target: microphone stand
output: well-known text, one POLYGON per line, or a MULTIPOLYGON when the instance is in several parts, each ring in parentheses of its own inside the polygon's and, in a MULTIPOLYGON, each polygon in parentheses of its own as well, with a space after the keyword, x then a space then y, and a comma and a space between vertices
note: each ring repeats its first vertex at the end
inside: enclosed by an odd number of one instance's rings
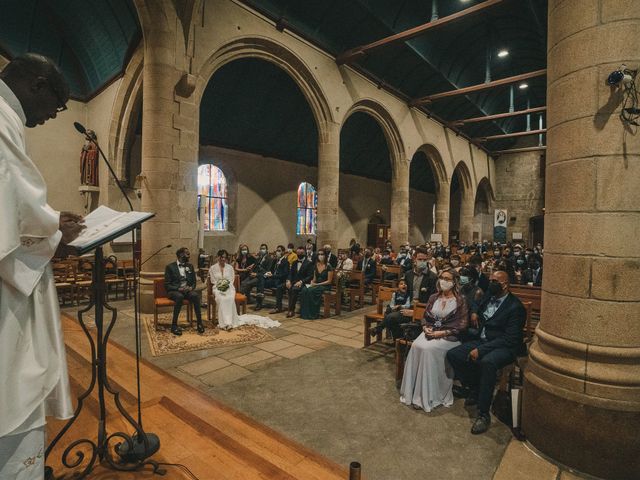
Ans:
MULTIPOLYGON (((140 326, 138 312, 138 289, 137 270, 134 263, 133 281, 134 285, 134 316, 136 343, 137 423, 125 410, 119 398, 120 393, 110 385, 107 369, 107 349, 109 337, 117 319, 117 309, 110 306, 105 297, 105 266, 102 246, 97 246, 95 253, 95 261, 92 276, 92 296, 88 306, 78 312, 78 320, 91 346, 91 382, 87 389, 78 396, 78 403, 73 415, 47 447, 45 454, 45 464, 52 450, 79 417, 86 399, 97 385, 99 409, 97 441, 85 438, 72 442, 62 453, 62 464, 69 469, 75 469, 73 479, 86 479, 99 463, 118 471, 136 471, 150 465, 153 473, 163 475, 167 472, 156 461, 147 459, 160 449, 160 441, 156 434, 144 432, 142 425, 140 375, 140 326), (117 409, 124 418, 137 432, 133 435, 124 432, 106 433, 107 413, 105 398, 105 393, 111 394, 117 409), (89 311, 95 306, 96 339, 94 339, 83 319, 83 314, 89 311), (105 309, 111 312, 111 318, 104 330, 103 316, 105 309), (68 457, 75 453, 74 459, 68 457), (114 445, 114 440, 121 440, 114 445)), ((125 198, 131 211, 134 209, 123 187, 97 141, 81 124, 75 122, 74 127, 96 146, 121 192, 125 198)), ((45 470, 45 480, 55 480, 53 469, 46 465, 45 470)), ((132 228, 132 242, 135 247, 135 228, 132 228)))
POLYGON ((173 247, 171 246, 173 245, 169 244, 159 249, 151 255, 140 264, 140 266, 141 268, 144 264, 163 250, 169 248, 173 247))

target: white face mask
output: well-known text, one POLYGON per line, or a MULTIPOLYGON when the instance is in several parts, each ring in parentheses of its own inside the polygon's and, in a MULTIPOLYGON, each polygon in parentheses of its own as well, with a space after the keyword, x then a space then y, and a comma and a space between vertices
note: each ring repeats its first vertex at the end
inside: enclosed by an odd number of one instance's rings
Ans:
POLYGON ((454 284, 453 282, 448 280, 440 279, 439 282, 440 289, 443 291, 449 291, 453 288, 454 284))

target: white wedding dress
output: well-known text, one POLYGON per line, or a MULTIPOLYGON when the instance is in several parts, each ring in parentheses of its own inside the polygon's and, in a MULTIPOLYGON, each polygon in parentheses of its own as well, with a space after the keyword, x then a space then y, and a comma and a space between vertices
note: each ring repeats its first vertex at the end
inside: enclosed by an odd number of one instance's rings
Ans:
POLYGON ((209 270, 209 278, 212 285, 216 303, 216 309, 219 328, 234 328, 243 325, 255 325, 264 328, 280 327, 280 322, 258 315, 245 314, 243 315, 238 315, 235 301, 235 294, 234 281, 235 271, 231 265, 226 263, 223 271, 218 263, 214 263, 209 270), (222 292, 216 288, 217 282, 223 279, 229 280, 229 287, 226 291, 222 292))

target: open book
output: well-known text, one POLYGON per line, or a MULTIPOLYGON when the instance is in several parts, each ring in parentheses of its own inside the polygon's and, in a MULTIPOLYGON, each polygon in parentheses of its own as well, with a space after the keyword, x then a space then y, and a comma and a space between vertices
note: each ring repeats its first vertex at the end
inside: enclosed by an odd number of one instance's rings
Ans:
POLYGON ((99 207, 84 218, 84 223, 87 228, 72 242, 69 245, 78 249, 81 254, 93 249, 133 229, 133 227, 153 217, 154 213, 131 211, 133 212, 119 212, 111 209, 103 205, 99 207))

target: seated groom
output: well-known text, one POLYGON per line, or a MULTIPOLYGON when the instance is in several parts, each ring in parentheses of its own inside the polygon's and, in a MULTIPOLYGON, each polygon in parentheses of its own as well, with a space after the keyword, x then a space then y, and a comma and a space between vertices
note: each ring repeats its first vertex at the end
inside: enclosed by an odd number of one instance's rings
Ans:
POLYGON ((497 379, 497 371, 514 362, 517 355, 523 348, 523 330, 526 318, 526 310, 518 298, 509 292, 509 277, 506 271, 497 271, 492 274, 487 294, 478 308, 478 313, 471 316, 471 323, 476 325, 480 331, 479 338, 467 342, 448 351, 446 358, 455 371, 455 376, 470 391, 464 406, 478 405, 478 415, 471 429, 471 434, 480 434, 487 431, 491 421, 489 412, 497 379))
POLYGON ((197 330, 199 334, 204 333, 204 329, 201 316, 201 307, 200 309, 201 296, 200 292, 195 290, 196 284, 196 277, 193 265, 189 263, 190 255, 188 248, 182 247, 176 251, 177 261, 167 265, 165 269, 164 280, 168 298, 175 302, 171 329, 171 333, 177 336, 182 335, 182 329, 177 325, 179 314, 185 299, 192 304, 195 311, 197 322, 197 330))
MULTIPOLYGON (((288 290, 288 298, 289 298, 287 318, 292 318, 295 314, 295 309, 298 297, 301 290, 305 285, 310 283, 313 278, 314 272, 314 265, 311 259, 305 257, 305 248, 300 245, 297 249, 297 261, 291 266, 288 279, 286 281, 285 285, 288 290)), ((279 291, 276 295, 283 295, 279 291)), ((282 289, 283 285, 279 288, 282 289)))
POLYGON ((276 289, 276 308, 269 313, 278 313, 282 311, 282 307, 283 289, 281 288, 285 283, 289 274, 289 263, 285 254, 285 247, 279 244, 275 253, 275 261, 271 263, 269 270, 258 277, 257 292, 257 303, 255 309, 257 311, 262 309, 264 296, 264 288, 272 288, 276 289))

